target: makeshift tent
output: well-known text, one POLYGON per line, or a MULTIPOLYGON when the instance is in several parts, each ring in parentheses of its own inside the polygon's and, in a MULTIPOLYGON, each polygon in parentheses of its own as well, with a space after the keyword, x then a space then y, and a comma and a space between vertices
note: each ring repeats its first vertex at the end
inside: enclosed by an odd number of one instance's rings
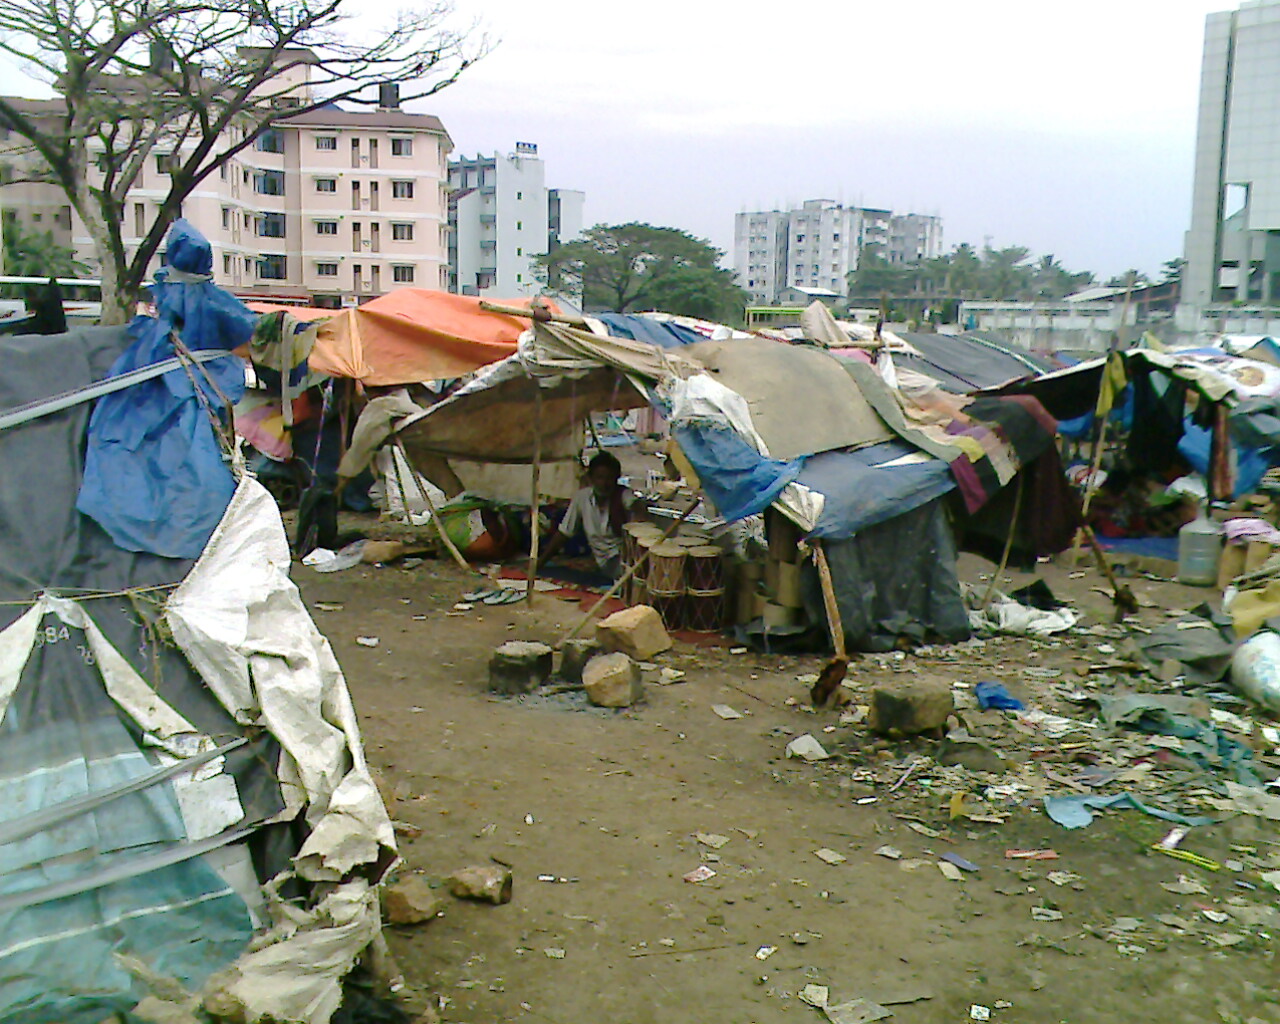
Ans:
MULTIPOLYGON (((520 318, 483 310, 479 298, 404 287, 322 322, 310 362, 312 369, 332 376, 352 378, 374 387, 459 378, 513 353, 525 324, 520 318)), ((530 300, 522 299, 501 302, 515 308, 529 308, 530 300)), ((558 313, 558 307, 547 302, 549 311, 558 313)))
POLYGON ((215 452, 229 409, 213 383, 241 362, 227 351, 241 339, 238 303, 204 283, 212 262, 208 243, 179 223, 167 248, 178 269, 157 290, 158 319, 61 335, 0 339, 0 456, 7 471, 0 493, 0 930, 0 1017, 7 1020, 93 1024, 130 1011, 148 993, 190 992, 228 1018, 326 1023, 340 1004, 342 978, 380 933, 376 881, 395 856, 394 834, 363 757, 356 718, 340 669, 288 577, 290 555, 276 506, 264 489, 215 452), (147 491, 113 516, 96 499, 85 450, 147 491))
POLYGON ((1014 479, 1020 466, 1053 446, 1052 420, 1028 410, 1035 403, 995 402, 987 412, 997 425, 985 428, 975 417, 931 435, 918 420, 909 424, 904 399, 863 363, 843 360, 822 349, 753 338, 662 347, 541 322, 523 336, 517 354, 485 370, 453 396, 394 425, 394 432, 414 458, 429 454, 504 461, 531 461, 542 435, 542 450, 563 458, 576 453, 574 427, 591 412, 654 403, 669 420, 673 436, 722 516, 730 519, 756 514, 773 504, 828 550, 850 646, 884 648, 903 636, 956 641, 970 630, 955 573, 955 548, 941 500, 968 472, 965 500, 978 505, 1014 479), (1005 439, 1005 422, 1016 415, 1029 423, 1027 441, 1005 439))

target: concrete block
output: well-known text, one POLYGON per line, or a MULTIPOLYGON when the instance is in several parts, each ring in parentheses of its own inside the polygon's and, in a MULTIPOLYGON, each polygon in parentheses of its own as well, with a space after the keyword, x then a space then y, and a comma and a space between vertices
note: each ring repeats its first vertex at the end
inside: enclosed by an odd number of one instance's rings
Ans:
POLYGON ((391 925, 414 925, 434 919, 444 907, 444 901, 421 876, 409 876, 383 888, 382 901, 385 918, 391 925))
POLYGON ((452 874, 448 880, 451 893, 456 897, 494 903, 496 905, 508 903, 512 900, 513 886, 513 875, 509 869, 496 865, 466 867, 452 874))
POLYGON ((559 676, 567 682, 577 684, 582 684, 583 670, 587 663, 600 652, 600 645, 596 640, 576 638, 565 641, 561 647, 561 659, 559 676))
POLYGON ((548 645, 536 642, 518 641, 508 641, 495 649, 489 664, 489 688, 493 693, 508 694, 528 693, 542 685, 551 674, 553 653, 548 645))
POLYGON ((918 680, 905 682, 889 682, 878 685, 872 690, 869 723, 872 730, 883 735, 910 735, 944 729, 954 706, 951 688, 945 682, 918 680))

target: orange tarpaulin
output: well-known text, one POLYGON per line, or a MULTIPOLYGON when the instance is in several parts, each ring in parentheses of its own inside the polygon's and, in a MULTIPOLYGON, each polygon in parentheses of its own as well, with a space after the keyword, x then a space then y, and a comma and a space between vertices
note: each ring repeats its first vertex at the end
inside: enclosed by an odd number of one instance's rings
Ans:
MULTIPOLYGON (((526 319, 481 310, 478 298, 422 289, 399 289, 358 307, 347 309, 321 326, 309 363, 312 370, 335 376, 357 379, 368 385, 391 385, 456 378, 513 354, 521 333, 530 326, 526 319)), ((530 299, 493 300, 498 304, 528 309, 530 299)), ((560 312, 554 304, 546 303, 552 312, 560 312)))
POLYGON ((277 312, 287 312, 300 321, 307 322, 334 317, 342 312, 341 310, 289 305, 249 300, 244 303, 251 311, 262 314, 277 312))

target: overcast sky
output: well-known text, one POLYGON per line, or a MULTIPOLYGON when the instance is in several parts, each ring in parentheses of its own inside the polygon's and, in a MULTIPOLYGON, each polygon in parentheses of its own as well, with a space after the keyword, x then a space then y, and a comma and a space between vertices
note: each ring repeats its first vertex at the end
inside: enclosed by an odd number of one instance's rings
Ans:
MULTIPOLYGON (((815 0, 794 4, 658 0, 631 4, 586 0, 455 0, 460 17, 481 19, 496 45, 488 57, 419 109, 440 114, 461 154, 510 152, 517 140, 538 143, 550 186, 585 190, 588 222, 642 221, 685 229, 731 251, 734 213, 822 198, 943 216, 946 244, 1024 245, 1105 277, 1134 266, 1154 274, 1165 260, 1180 255, 1189 211, 1203 15, 1233 6, 1220 0, 1087 0, 1050 4, 1026 0, 815 0)), ((30 93, 16 68, 0 65, 0 89, 30 93)))

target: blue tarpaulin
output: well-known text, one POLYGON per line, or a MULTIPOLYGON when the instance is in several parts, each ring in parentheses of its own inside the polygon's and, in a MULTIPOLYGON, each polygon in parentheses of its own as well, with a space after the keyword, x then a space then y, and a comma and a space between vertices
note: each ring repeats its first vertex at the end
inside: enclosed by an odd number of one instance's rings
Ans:
POLYGON ((673 436, 697 473, 703 489, 725 520, 733 521, 761 512, 773 503, 782 490, 800 475, 805 460, 780 461, 763 457, 732 429, 700 423, 673 426, 673 436))
POLYGON ((890 441, 856 450, 827 452, 807 458, 797 482, 826 496, 822 511, 812 535, 816 537, 846 537, 915 509, 952 490, 956 484, 946 462, 935 458, 893 466, 883 464, 908 456, 921 454, 915 447, 899 441, 890 441))
MULTIPOLYGON (((225 418, 245 391, 244 363, 230 354, 197 367, 181 369, 101 398, 94 410, 88 433, 83 482, 77 503, 79 511, 98 522, 120 548, 179 558, 195 558, 201 553, 231 499, 236 484, 215 435, 208 411, 196 391, 197 384, 211 410, 225 418)), ((185 220, 177 221, 169 233, 166 268, 158 272, 152 290, 158 316, 136 318, 129 329, 134 340, 108 372, 109 378, 174 357, 171 334, 176 332, 188 350, 234 349, 250 340, 257 317, 236 298, 211 283, 212 256, 209 242, 185 220)))
MULTIPOLYGON (((1236 478, 1233 496, 1237 498, 1253 492, 1263 476, 1271 466, 1270 450, 1248 448, 1233 438, 1236 454, 1236 478)), ((1208 476, 1212 431, 1197 425, 1189 417, 1184 420, 1184 433, 1177 446, 1179 452, 1195 470, 1203 476, 1208 476)))
POLYGON ((693 330, 671 322, 660 321, 647 317, 630 314, 603 313, 593 315, 606 326, 611 336, 648 343, 663 348, 674 348, 705 341, 706 337, 693 330))

